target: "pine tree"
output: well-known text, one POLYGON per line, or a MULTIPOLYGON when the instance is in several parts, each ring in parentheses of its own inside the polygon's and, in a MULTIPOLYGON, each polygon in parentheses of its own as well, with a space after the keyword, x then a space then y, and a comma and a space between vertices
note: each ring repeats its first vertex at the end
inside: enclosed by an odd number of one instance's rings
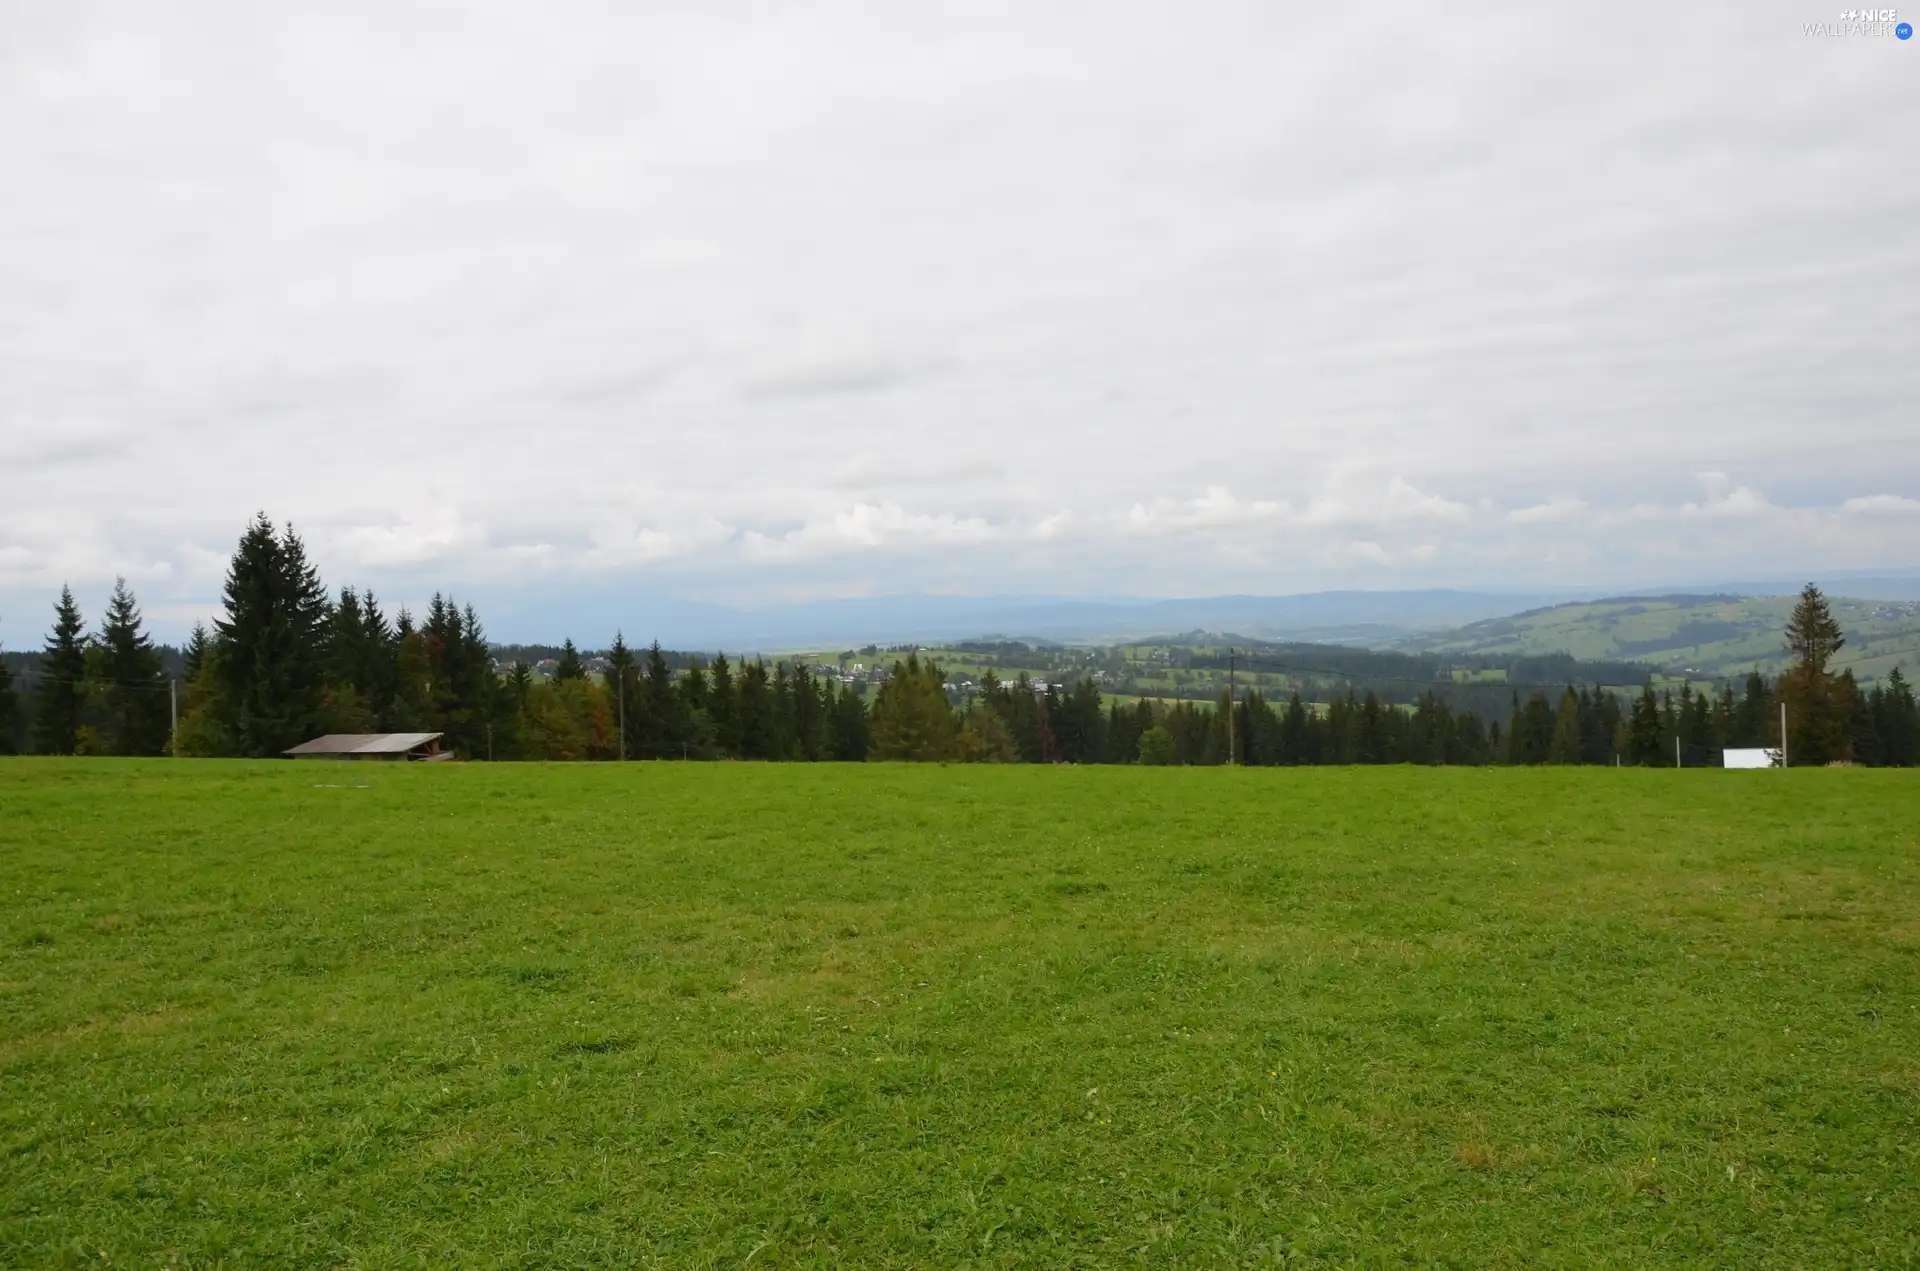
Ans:
POLYGON ((716 655, 712 664, 707 696, 709 721, 713 730, 715 746, 722 756, 736 758, 741 755, 741 742, 737 692, 731 666, 723 652, 716 655))
POLYGON ((1797 669, 1813 672, 1825 672, 1831 659, 1845 644, 1844 636, 1821 590, 1814 583, 1808 583, 1801 592, 1785 630, 1786 647, 1794 659, 1797 669))
POLYGON ((612 699, 616 726, 619 732, 619 750, 622 758, 632 757, 634 751, 633 726, 637 712, 635 708, 636 688, 635 662, 631 649, 625 645, 623 631, 617 630, 615 639, 609 651, 608 691, 612 699))
POLYGON ((1848 729, 1853 707, 1850 678, 1844 683, 1828 669, 1832 657, 1846 642, 1820 589, 1810 582, 1802 591, 1785 630, 1785 645, 1795 664, 1780 676, 1777 690, 1787 709, 1787 760, 1794 765, 1819 765, 1852 757, 1848 729))
POLYGON ((1664 766, 1670 762, 1662 743, 1660 709, 1650 681, 1643 686, 1642 694, 1636 699, 1628 723, 1628 757, 1631 763, 1642 766, 1664 766))
POLYGON ((393 656, 395 688, 389 713, 391 731, 419 731, 429 729, 433 718, 433 663, 425 632, 415 627, 410 612, 403 606, 396 618, 396 637, 393 656))
POLYGON ((0 645, 0 755, 17 753, 23 739, 19 736, 21 720, 20 701, 15 689, 13 672, 4 663, 4 647, 0 645))
POLYGON ((874 757, 884 760, 936 761, 951 758, 957 741, 957 731, 945 691, 944 676, 935 662, 921 663, 914 652, 903 662, 895 662, 889 677, 876 698, 871 717, 871 744, 874 757))
POLYGON ((1920 760, 1920 710, 1911 687, 1897 665, 1889 674, 1881 690, 1876 724, 1880 742, 1883 762, 1888 766, 1913 767, 1920 760))
POLYGON ((105 714, 104 736, 111 754, 151 757, 165 752, 170 728, 168 687, 160 655, 145 632, 135 597, 122 578, 117 580, 100 630, 100 698, 105 714))
POLYGON ((1145 766, 1166 766, 1176 762, 1176 746, 1173 736, 1163 724, 1155 723, 1141 734, 1138 747, 1139 762, 1145 766))
POLYGON ((1877 687, 1872 695, 1860 691, 1850 669, 1841 672, 1843 695, 1851 704, 1847 722, 1849 752, 1853 762, 1869 766, 1883 766, 1885 759, 1878 729, 1879 719, 1884 710, 1884 687, 1877 687))
POLYGON ((642 694, 645 704, 641 755, 646 758, 683 758, 690 743, 682 704, 675 692, 671 671, 658 640, 649 647, 642 694))
POLYGON ((1011 733, 999 713, 989 708, 970 709, 963 718, 956 747, 956 758, 965 763, 1018 763, 1018 751, 1011 733))
POLYGON ((769 673, 764 661, 756 658, 754 662, 743 666, 739 684, 738 705, 739 754, 743 759, 764 760, 776 758, 776 736, 773 695, 769 673))
POLYGON ((1773 691, 1759 671, 1753 670, 1746 677, 1743 696, 1736 709, 1729 746, 1752 748, 1778 744, 1773 691))
POLYGON ((554 677, 556 682, 585 679, 587 674, 585 666, 570 638, 564 641, 560 657, 557 661, 554 677))
POLYGON ((70 588, 64 586, 56 606, 56 621, 39 660, 34 719, 34 747, 40 754, 72 755, 78 746, 85 698, 86 654, 83 638, 84 623, 70 588))
POLYGON ((1281 722, 1281 762, 1291 765, 1317 761, 1317 756, 1309 759, 1310 747, 1311 721, 1299 692, 1295 691, 1291 695, 1281 722))
POLYGON ((211 647, 211 637, 204 623, 196 620, 182 651, 182 672, 184 680, 191 681, 197 677, 205 666, 211 647))
POLYGON ((678 700, 678 712, 684 728, 684 753, 688 758, 713 759, 721 754, 717 744, 717 736, 708 712, 710 690, 706 673, 697 657, 691 657, 685 673, 675 682, 675 695, 678 700))
POLYGON ((394 720, 400 688, 398 658, 399 633, 389 624, 374 593, 369 589, 362 593, 359 604, 362 628, 357 647, 365 660, 359 671, 359 683, 367 704, 382 728, 391 731, 402 731, 394 720))
POLYGON ((833 713, 834 759, 844 762, 864 762, 868 756, 870 745, 869 717, 864 701, 852 685, 845 685, 835 700, 833 713))
POLYGON ((1570 686, 1563 693, 1557 710, 1547 757, 1548 764, 1571 765, 1581 763, 1580 699, 1570 686))
POLYGON ((236 747, 245 756, 274 756, 316 734, 320 726, 325 678, 324 635, 329 606, 327 595, 291 525, 279 534, 262 512, 243 534, 229 568, 223 592, 224 615, 216 620, 223 688, 229 702, 236 747))
POLYGON ((805 761, 819 761, 831 754, 831 736, 828 710, 822 705, 817 679, 803 663, 795 662, 789 676, 790 728, 794 758, 805 761))

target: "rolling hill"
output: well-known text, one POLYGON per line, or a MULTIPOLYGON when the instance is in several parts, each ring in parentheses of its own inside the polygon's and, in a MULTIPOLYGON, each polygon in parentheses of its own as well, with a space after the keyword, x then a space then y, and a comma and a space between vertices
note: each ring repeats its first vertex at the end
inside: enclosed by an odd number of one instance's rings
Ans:
MULTIPOLYGON (((1794 601, 1792 596, 1670 595, 1628 597, 1557 605, 1475 622, 1449 632, 1406 637, 1393 646, 1411 651, 1534 656, 1562 652, 1583 660, 1634 660, 1719 678, 1743 674, 1750 669, 1776 673, 1786 662, 1781 635, 1794 601)), ((1848 638, 1837 665, 1850 668, 1861 681, 1880 680, 1899 664, 1909 679, 1920 674, 1920 602, 1835 598, 1830 603, 1848 638)))

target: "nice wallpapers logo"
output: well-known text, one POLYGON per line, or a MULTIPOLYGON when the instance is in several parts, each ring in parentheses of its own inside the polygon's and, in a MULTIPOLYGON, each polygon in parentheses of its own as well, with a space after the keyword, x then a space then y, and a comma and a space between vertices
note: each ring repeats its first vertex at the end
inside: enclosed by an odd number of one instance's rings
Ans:
POLYGON ((1803 35, 1818 37, 1848 37, 1857 36, 1875 38, 1892 37, 1902 41, 1910 40, 1914 32, 1911 23, 1900 18, 1897 9, 1851 9, 1841 12, 1836 21, 1807 22, 1802 24, 1803 35))

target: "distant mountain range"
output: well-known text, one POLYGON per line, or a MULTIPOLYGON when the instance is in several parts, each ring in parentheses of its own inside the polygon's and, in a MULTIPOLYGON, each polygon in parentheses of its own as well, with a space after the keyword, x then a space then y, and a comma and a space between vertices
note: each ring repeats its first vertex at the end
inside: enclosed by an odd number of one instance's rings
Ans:
MULTIPOLYGON (((582 647, 603 647, 620 628, 631 642, 658 639, 669 648, 772 652, 995 638, 1095 644, 1201 631, 1263 639, 1390 647, 1418 637, 1562 604, 1588 603, 1610 596, 1685 595, 1787 596, 1806 581, 1782 578, 1610 591, 1575 589, 1328 591, 1280 596, 1230 595, 1174 598, 900 595, 737 606, 631 595, 612 588, 541 595, 517 590, 471 594, 496 639, 553 643, 569 635, 582 647)), ((1920 570, 1884 570, 1818 577, 1830 595, 1884 601, 1920 601, 1920 570)))

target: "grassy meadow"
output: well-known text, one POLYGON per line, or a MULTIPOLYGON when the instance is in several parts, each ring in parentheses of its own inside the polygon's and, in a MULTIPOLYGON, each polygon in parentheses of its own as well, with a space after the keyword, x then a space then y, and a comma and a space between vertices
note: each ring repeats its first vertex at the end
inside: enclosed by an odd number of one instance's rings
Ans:
POLYGON ((1907 771, 997 768, 738 764, 553 766, 0 760, 0 1265, 23 1267, 1557 1266, 1896 1267, 1920 1264, 1920 782, 1907 771))

